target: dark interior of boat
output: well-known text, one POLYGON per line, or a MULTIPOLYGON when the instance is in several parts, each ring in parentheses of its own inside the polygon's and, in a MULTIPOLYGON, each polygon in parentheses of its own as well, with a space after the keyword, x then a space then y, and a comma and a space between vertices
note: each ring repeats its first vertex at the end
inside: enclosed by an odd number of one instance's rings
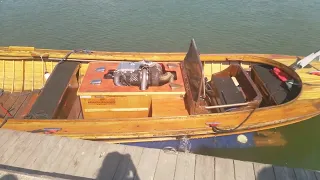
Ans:
POLYGON ((90 63, 81 83, 79 83, 79 62, 65 60, 57 64, 43 88, 32 103, 24 119, 52 119, 83 118, 87 119, 94 118, 113 118, 124 117, 128 118, 139 117, 184 116, 189 115, 219 113, 245 110, 278 105, 291 101, 298 96, 301 90, 298 79, 287 75, 287 81, 283 81, 274 71, 275 67, 261 64, 252 64, 249 69, 245 69, 238 63, 232 63, 222 71, 212 74, 211 79, 204 77, 203 62, 200 61, 200 55, 193 39, 183 62, 179 63, 161 63, 145 62, 141 63, 95 62, 90 63), (76 117, 69 115, 75 112, 83 114, 76 117))
POLYGON ((290 101, 297 97, 301 90, 301 85, 299 85, 298 80, 285 74, 289 80, 285 81, 275 75, 273 66, 262 64, 253 64, 249 70, 244 70, 240 64, 231 64, 225 69, 212 75, 210 80, 204 78, 202 64, 199 57, 195 43, 192 41, 190 47, 182 66, 185 70, 185 83, 189 84, 190 89, 185 92, 190 114, 199 114, 216 113, 258 108, 282 104, 290 101))

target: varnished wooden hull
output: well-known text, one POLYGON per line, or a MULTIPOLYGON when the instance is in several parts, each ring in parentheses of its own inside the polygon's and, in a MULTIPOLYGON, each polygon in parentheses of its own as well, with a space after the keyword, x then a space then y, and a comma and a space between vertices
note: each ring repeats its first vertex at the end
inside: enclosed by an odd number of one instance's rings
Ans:
MULTIPOLYGON (((84 119, 80 120, 76 117, 69 119, 62 119, 42 120, 10 118, 2 127, 3 128, 26 131, 32 131, 45 128, 62 128, 55 135, 86 139, 101 140, 112 142, 130 142, 153 141, 172 140, 183 137, 192 138, 201 138, 234 134, 257 131, 283 126, 309 119, 320 114, 320 77, 306 73, 314 69, 305 68, 295 71, 287 67, 296 61, 296 56, 266 54, 202 54, 201 59, 204 63, 204 67, 205 75, 208 76, 227 67, 231 63, 240 63, 244 68, 252 63, 260 63, 267 64, 279 67, 292 76, 297 76, 303 83, 301 92, 297 98, 285 104, 257 109, 245 123, 235 131, 227 132, 215 132, 206 124, 211 123, 215 123, 219 124, 219 128, 232 128, 240 124, 249 114, 252 110, 246 110, 238 112, 231 112, 197 115, 175 115, 159 117, 137 118, 97 119, 84 119)), ((7 91, 17 92, 21 91, 41 89, 45 82, 43 75, 44 71, 41 67, 46 64, 50 73, 59 59, 63 57, 68 51, 36 49, 32 48, 11 47, 9 48, 0 48, 0 76, 4 78, 0 80, 0 86, 7 91), (49 54, 49 58, 46 62, 42 62, 38 55, 49 54)), ((70 55, 69 60, 82 60, 82 65, 80 71, 80 77, 85 73, 88 60, 118 61, 128 60, 137 61, 143 59, 147 59, 153 61, 175 62, 183 60, 185 53, 132 53, 110 52, 95 52, 91 55, 79 54, 70 55)), ((314 60, 313 66, 320 69, 320 63, 314 60)))

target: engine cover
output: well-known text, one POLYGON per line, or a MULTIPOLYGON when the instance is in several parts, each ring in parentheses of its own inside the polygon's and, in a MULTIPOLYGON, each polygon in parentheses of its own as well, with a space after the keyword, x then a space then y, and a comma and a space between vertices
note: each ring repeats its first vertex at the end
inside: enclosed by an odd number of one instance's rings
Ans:
POLYGON ((146 90, 147 86, 157 86, 161 85, 163 78, 162 79, 163 73, 163 69, 161 65, 157 63, 146 61, 142 61, 138 62, 121 62, 118 66, 116 70, 114 72, 114 84, 117 86, 140 86, 141 91, 142 90, 146 90))

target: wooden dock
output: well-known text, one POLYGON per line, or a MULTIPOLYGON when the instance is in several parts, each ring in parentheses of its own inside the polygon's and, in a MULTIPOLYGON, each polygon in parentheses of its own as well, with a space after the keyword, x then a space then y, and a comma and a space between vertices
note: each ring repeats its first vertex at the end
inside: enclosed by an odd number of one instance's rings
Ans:
POLYGON ((316 180, 320 180, 320 174, 316 171, 306 170, 298 168, 295 169, 264 164, 227 159, 177 152, 121 145, 67 138, 63 137, 0 129, 0 179, 81 179, 85 180, 92 179, 118 179, 151 180, 168 180, 173 179, 178 180, 182 179, 199 180, 274 180, 291 179, 298 180, 303 179, 316 180))

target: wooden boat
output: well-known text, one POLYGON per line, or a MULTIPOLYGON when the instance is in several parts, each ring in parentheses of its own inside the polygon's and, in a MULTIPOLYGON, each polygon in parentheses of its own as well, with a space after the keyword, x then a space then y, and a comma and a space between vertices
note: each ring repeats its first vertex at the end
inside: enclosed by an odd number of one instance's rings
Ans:
POLYGON ((311 118, 320 114, 320 77, 308 72, 320 69, 320 63, 316 61, 309 62, 304 59, 302 67, 298 68, 298 61, 304 57, 297 56, 266 54, 200 54, 193 39, 187 53, 148 53, 126 52, 110 52, 77 50, 71 51, 63 50, 37 49, 33 47, 22 47, 18 46, 0 47, 0 87, 4 91, 0 98, 2 121, 1 128, 26 131, 37 133, 51 133, 55 135, 94 140, 100 140, 117 143, 159 141, 174 140, 182 138, 196 139, 245 133, 269 129, 284 126, 311 118))

